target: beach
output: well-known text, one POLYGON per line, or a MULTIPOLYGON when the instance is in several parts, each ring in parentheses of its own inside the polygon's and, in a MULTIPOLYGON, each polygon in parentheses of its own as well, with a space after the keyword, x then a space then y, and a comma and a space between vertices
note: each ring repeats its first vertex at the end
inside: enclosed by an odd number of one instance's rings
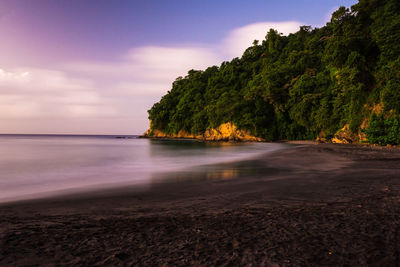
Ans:
MULTIPOLYGON (((181 172, 150 186, 146 191, 128 187, 67 195, 56 197, 0 204, 0 266, 56 266, 63 265, 86 266, 101 265, 124 266, 189 266, 231 265, 280 266, 325 266, 340 265, 361 266, 365 265, 394 266, 400 264, 400 151, 396 148, 386 148, 370 146, 330 144, 297 144, 285 149, 261 156, 248 165, 248 176, 234 179, 237 168, 224 168, 223 179, 201 177, 183 182, 185 174, 181 172), (263 167, 262 172, 250 171, 258 164, 263 167)), ((240 168, 246 170, 247 162, 243 161, 240 168)))

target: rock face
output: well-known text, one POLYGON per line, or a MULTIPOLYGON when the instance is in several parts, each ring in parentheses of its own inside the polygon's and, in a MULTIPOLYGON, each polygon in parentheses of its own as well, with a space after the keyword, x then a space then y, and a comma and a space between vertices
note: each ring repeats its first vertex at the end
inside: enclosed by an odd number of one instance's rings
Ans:
POLYGON ((355 136, 353 135, 349 129, 349 125, 346 125, 334 135, 331 141, 333 142, 331 143, 348 144, 353 143, 355 140, 355 136))
POLYGON ((164 138, 175 138, 192 139, 196 139, 208 141, 233 141, 256 142, 261 142, 266 140, 252 135, 247 131, 241 130, 236 127, 232 122, 228 122, 221 125, 214 129, 210 129, 206 130, 203 134, 196 135, 190 134, 184 131, 180 131, 176 134, 167 134, 162 131, 155 129, 151 131, 151 126, 149 129, 144 135, 145 137, 164 138))
MULTIPOLYGON (((352 143, 362 143, 367 141, 366 136, 364 132, 360 131, 357 133, 352 133, 349 128, 349 124, 346 124, 345 126, 334 135, 331 141, 333 143, 347 144, 352 143)), ((365 129, 368 122, 365 119, 361 126, 361 129, 365 129)))
POLYGON ((236 127, 232 122, 229 122, 222 124, 218 127, 215 129, 209 129, 204 132, 203 137, 204 140, 215 141, 221 141, 219 140, 228 141, 253 141, 258 142, 265 141, 261 138, 253 136, 247 131, 241 130, 236 127))

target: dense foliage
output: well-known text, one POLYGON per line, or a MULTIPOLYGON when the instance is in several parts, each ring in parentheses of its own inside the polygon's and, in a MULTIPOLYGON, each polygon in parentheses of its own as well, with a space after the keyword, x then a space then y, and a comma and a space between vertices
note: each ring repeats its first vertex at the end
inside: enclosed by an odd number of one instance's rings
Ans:
POLYGON ((400 116, 390 117, 385 119, 383 115, 377 115, 374 113, 372 113, 370 123, 368 128, 366 132, 369 142, 382 145, 395 145, 400 144, 400 116))
MULTIPOLYGON (((196 134, 230 121, 234 122, 239 128, 249 130, 252 134, 269 140, 284 139, 306 139, 315 138, 322 130, 329 138, 346 124, 353 133, 358 133, 364 120, 369 118, 373 106, 379 105, 383 107, 379 118, 395 122, 400 112, 400 0, 361 0, 350 8, 341 7, 332 16, 331 20, 325 27, 312 29, 309 25, 301 27, 297 33, 284 36, 271 28, 262 42, 256 41, 244 53, 241 58, 236 58, 229 62, 224 62, 219 66, 210 67, 203 71, 190 70, 186 77, 177 79, 168 93, 149 110, 149 118, 152 122, 152 128, 162 130, 168 133, 176 133, 181 130, 196 134)), ((400 143, 399 138, 389 138, 390 142, 377 141, 376 136, 378 130, 370 130, 366 132, 371 142, 384 143, 400 143)), ((380 122, 375 115, 372 127, 377 129, 380 122)), ((379 134, 386 135, 386 130, 379 134)))

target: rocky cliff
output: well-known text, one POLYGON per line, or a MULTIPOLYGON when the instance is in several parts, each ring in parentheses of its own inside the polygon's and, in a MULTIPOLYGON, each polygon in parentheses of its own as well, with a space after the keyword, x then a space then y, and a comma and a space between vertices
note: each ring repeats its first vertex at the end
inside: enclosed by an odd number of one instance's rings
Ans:
POLYGON ((261 142, 266 140, 252 135, 247 131, 241 130, 236 127, 232 122, 229 122, 222 124, 216 128, 208 129, 204 133, 196 135, 190 134, 184 131, 180 131, 176 134, 169 134, 159 130, 155 129, 152 130, 151 123, 150 121, 150 127, 148 131, 144 135, 145 137, 160 138, 172 138, 193 139, 197 139, 207 141, 231 141, 254 142, 261 142))

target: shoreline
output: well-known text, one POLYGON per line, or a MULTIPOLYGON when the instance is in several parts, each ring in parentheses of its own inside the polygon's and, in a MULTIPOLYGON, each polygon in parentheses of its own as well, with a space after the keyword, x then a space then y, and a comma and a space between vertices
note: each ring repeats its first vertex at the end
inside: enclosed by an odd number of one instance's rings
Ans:
MULTIPOLYGON (((203 160, 195 155, 193 157, 193 164, 189 164, 175 165, 180 167, 162 169, 153 168, 143 180, 136 180, 135 173, 131 172, 131 180, 125 181, 117 181, 110 179, 106 183, 92 184, 80 186, 80 183, 75 183, 74 187, 57 189, 50 191, 32 191, 28 194, 15 195, 11 197, 0 196, 0 206, 16 203, 22 203, 36 201, 46 201, 47 199, 68 198, 81 198, 86 196, 99 195, 116 195, 125 191, 132 192, 143 192, 148 191, 148 187, 158 186, 160 184, 168 184, 179 177, 179 183, 191 182, 197 180, 199 181, 209 179, 219 180, 218 179, 236 178, 242 174, 236 172, 237 167, 235 164, 245 161, 252 162, 254 158, 279 150, 288 148, 287 145, 277 143, 275 144, 244 143, 212 142, 207 141, 207 146, 214 146, 219 147, 223 146, 244 147, 250 152, 252 147, 256 148, 253 153, 236 154, 231 151, 229 157, 215 157, 211 160, 203 160)), ((170 140, 173 142, 179 141, 179 145, 186 142, 183 140, 170 140)), ((168 140, 158 140, 163 144, 168 140)), ((185 141, 192 143, 192 140, 185 141)))
POLYGON ((353 143, 334 143, 329 141, 327 142, 319 142, 315 140, 286 140, 268 141, 262 140, 264 141, 257 141, 251 140, 247 141, 243 140, 231 140, 227 139, 215 140, 210 140, 198 138, 178 137, 163 137, 151 136, 141 135, 136 138, 146 139, 163 140, 177 140, 182 141, 186 140, 203 142, 216 143, 226 142, 231 143, 281 143, 299 145, 339 145, 350 146, 369 147, 379 149, 400 150, 400 146, 394 145, 388 145, 384 146, 376 144, 355 142, 353 143))
MULTIPOLYGON (((199 179, 180 184, 179 174, 171 174, 176 181, 152 186, 148 191, 139 192, 129 188, 78 196, 68 196, 21 202, 0 204, 0 266, 60 264, 80 265, 107 264, 121 266, 125 264, 154 265, 214 265, 223 263, 236 265, 255 264, 287 266, 294 265, 394 265, 399 263, 400 195, 400 151, 396 149, 333 144, 297 144, 296 146, 266 155, 254 162, 248 173, 237 179, 199 179)), ((245 168, 249 162, 242 162, 241 168, 245 168)))

